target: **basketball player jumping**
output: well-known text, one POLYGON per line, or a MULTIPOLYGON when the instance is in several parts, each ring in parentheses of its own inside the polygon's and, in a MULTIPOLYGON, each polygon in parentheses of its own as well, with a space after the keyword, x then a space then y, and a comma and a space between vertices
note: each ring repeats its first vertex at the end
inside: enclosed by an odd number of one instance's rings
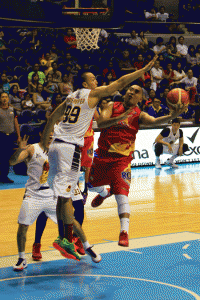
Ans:
POLYGON ((99 195, 94 198, 91 205, 97 207, 102 204, 105 199, 114 193, 118 208, 118 214, 120 219, 121 227, 118 245, 128 247, 129 243, 128 239, 130 208, 128 200, 128 197, 131 180, 131 162, 135 144, 136 135, 138 131, 140 124, 149 125, 155 125, 164 123, 176 117, 184 111, 185 106, 181 108, 177 106, 175 110, 170 115, 157 118, 150 116, 146 112, 141 112, 137 104, 142 100, 142 87, 133 84, 127 91, 124 97, 124 102, 110 102, 103 110, 97 122, 99 128, 107 128, 102 130, 98 142, 98 148, 96 151, 90 173, 89 182, 88 186, 90 191, 99 193, 99 195), (131 111, 125 120, 120 120, 120 116, 131 109, 131 111), (111 185, 108 190, 105 185, 111 185))
MULTIPOLYGON (((60 122, 54 132, 54 140, 49 149, 49 160, 50 166, 49 179, 54 191, 54 196, 58 198, 57 208, 58 210, 58 218, 59 238, 53 243, 57 248, 61 249, 66 253, 76 257, 77 253, 72 243, 73 211, 72 200, 73 194, 79 177, 80 165, 80 148, 84 143, 84 135, 88 128, 95 111, 97 105, 102 98, 109 96, 118 90, 122 89, 143 75, 147 71, 151 69, 158 56, 155 56, 153 60, 142 69, 130 74, 125 75, 109 85, 105 86, 97 87, 97 81, 93 73, 87 72, 83 73, 81 77, 82 83, 82 88, 69 95, 66 99, 54 112, 50 117, 44 132, 43 147, 47 151, 46 147, 49 136, 57 120, 65 113, 66 119, 60 122), (60 234, 64 231, 64 237, 60 234)), ((115 122, 125 120, 132 110, 131 104, 128 109, 118 116, 115 122)), ((83 243, 83 248, 98 260, 98 255, 93 251, 88 243, 83 243)), ((140 92, 136 102, 140 100, 142 91, 140 92)), ((110 126, 109 121, 107 126, 110 126)))

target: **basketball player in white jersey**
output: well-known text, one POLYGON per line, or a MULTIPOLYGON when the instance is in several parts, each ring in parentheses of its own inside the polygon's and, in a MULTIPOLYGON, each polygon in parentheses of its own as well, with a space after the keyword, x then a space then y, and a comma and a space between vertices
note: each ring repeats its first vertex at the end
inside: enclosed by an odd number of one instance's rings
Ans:
POLYGON ((162 168, 160 162, 160 157, 163 153, 167 154, 171 154, 171 157, 166 160, 165 164, 168 165, 173 168, 178 168, 178 167, 174 162, 175 158, 179 156, 183 155, 183 153, 189 150, 188 145, 184 144, 183 133, 182 129, 180 129, 180 119, 176 118, 172 120, 172 125, 173 126, 164 128, 155 140, 154 150, 155 152, 156 157, 155 166, 158 170, 162 168))
MULTIPOLYGON (((33 223, 42 212, 48 217, 55 223, 57 223, 56 210, 57 199, 55 199, 53 194, 53 190, 49 188, 47 181, 49 170, 48 156, 47 155, 42 147, 41 140, 42 142, 42 133, 46 124, 42 124, 40 128, 40 134, 39 132, 41 138, 40 142, 32 145, 27 145, 28 138, 25 135, 19 144, 19 149, 11 156, 10 161, 10 165, 14 165, 23 161, 27 162, 27 173, 29 178, 25 186, 26 189, 18 219, 19 227, 18 226, 17 240, 19 255, 18 263, 14 266, 14 270, 20 271, 27 267, 27 263, 25 257, 25 250, 26 236, 29 225, 33 224, 33 223)), ((74 201, 82 199, 82 196, 78 187, 77 186, 73 200, 74 201)), ((73 221, 75 233, 79 236, 79 228, 80 226, 76 220, 73 221)), ((52 139, 53 131, 51 135, 50 134, 48 145, 51 143, 52 139)))
MULTIPOLYGON (((58 119, 65 114, 65 120, 60 122, 54 132, 54 140, 49 149, 49 161, 50 165, 49 180, 50 186, 52 186, 54 191, 54 196, 59 198, 57 206, 58 212, 58 220, 59 236, 55 242, 53 243, 54 247, 66 253, 66 255, 72 255, 76 260, 77 253, 72 242, 73 214, 72 197, 78 181, 80 168, 80 146, 84 146, 84 135, 88 128, 95 111, 97 105, 102 98, 110 96, 115 92, 122 89, 143 75, 146 71, 150 70, 157 58, 156 55, 153 60, 141 70, 123 76, 109 85, 105 86, 97 87, 97 81, 93 73, 87 72, 83 73, 81 77, 82 81, 82 88, 69 95, 63 103, 59 105, 50 117, 44 131, 43 147, 47 151, 46 147, 51 132, 58 119), (61 235, 64 227, 64 239, 61 235)), ((89 243, 83 243, 84 249, 97 260, 101 260, 100 256, 93 251, 89 243)), ((119 121, 127 118, 128 114, 131 112, 131 108, 118 117, 119 121)))

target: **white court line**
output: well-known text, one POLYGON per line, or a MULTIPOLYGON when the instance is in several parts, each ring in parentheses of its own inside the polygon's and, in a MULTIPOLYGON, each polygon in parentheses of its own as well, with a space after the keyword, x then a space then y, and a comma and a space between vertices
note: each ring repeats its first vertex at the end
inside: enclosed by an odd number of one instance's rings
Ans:
POLYGON ((191 259, 193 259, 187 254, 183 254, 183 256, 190 260, 191 259))
POLYGON ((191 244, 186 244, 185 247, 184 245, 182 249, 187 249, 190 245, 191 244))
MULTIPOLYGON (((193 240, 198 240, 198 236, 200 239, 200 234, 188 232, 184 232, 180 233, 175 233, 150 237, 139 238, 135 239, 129 239, 129 247, 126 248, 126 251, 135 249, 137 252, 137 249, 150 247, 175 243, 192 241, 193 240)), ((42 260, 37 262, 32 260, 32 253, 26 254, 27 264, 40 264, 44 262, 59 260, 65 260, 58 250, 49 250, 47 251, 41 251, 43 257, 42 260)), ((122 247, 118 246, 118 241, 114 241, 112 242, 106 242, 101 244, 97 244, 93 247, 97 252, 101 254, 106 253, 119 252, 125 249, 122 247)), ((12 256, 0 257, 0 268, 4 268, 14 266, 18 258, 18 255, 14 255, 12 256)))
POLYGON ((167 283, 163 282, 156 281, 147 279, 130 277, 121 276, 105 275, 97 274, 99 275, 75 274, 49 274, 47 275, 42 275, 30 276, 18 277, 2 279, 0 281, 1 282, 9 281, 14 280, 19 280, 31 278, 35 278, 52 277, 89 277, 104 278, 126 279, 128 280, 141 281, 145 282, 154 283, 177 289, 185 292, 195 297, 196 300, 200 300, 200 296, 198 295, 194 292, 182 287, 167 283))

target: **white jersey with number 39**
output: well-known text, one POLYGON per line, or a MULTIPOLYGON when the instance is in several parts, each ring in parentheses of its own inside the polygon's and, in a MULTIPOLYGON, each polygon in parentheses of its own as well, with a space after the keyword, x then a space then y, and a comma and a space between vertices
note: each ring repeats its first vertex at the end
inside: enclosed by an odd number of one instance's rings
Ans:
POLYGON ((66 102, 65 119, 59 123, 56 127, 54 131, 54 139, 59 139, 69 143, 76 144, 80 146, 84 146, 84 137, 85 133, 89 127, 91 121, 93 117, 96 107, 92 109, 88 107, 88 99, 91 89, 80 89, 71 94, 66 98, 66 102))

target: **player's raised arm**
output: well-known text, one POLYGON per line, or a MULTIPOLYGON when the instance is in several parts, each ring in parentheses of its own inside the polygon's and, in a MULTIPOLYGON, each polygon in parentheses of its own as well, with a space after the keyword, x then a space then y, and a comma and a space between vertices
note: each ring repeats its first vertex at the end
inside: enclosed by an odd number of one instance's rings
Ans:
POLYGON ((10 166, 11 165, 15 165, 24 161, 27 159, 30 159, 34 153, 34 147, 30 146, 32 145, 27 145, 28 137, 25 135, 21 141, 20 139, 19 146, 19 147, 11 157, 9 161, 10 166))
POLYGON ((43 132, 42 146, 46 152, 47 150, 47 146, 51 132, 52 132, 57 121, 59 121, 62 116, 63 118, 63 116, 65 112, 66 104, 66 100, 60 104, 51 115, 48 120, 47 124, 43 132))
POLYGON ((116 117, 111 118, 114 102, 109 102, 102 111, 97 121, 98 128, 106 128, 115 125, 120 121, 126 119, 129 113, 131 112, 132 108, 129 109, 124 113, 116 117))
POLYGON ((177 106, 175 110, 167 116, 164 116, 156 118, 153 117, 144 112, 141 112, 140 117, 140 123, 144 125, 156 125, 165 123, 177 117, 184 112, 187 106, 185 105, 181 106, 183 107, 177 106))
POLYGON ((104 86, 98 87, 91 91, 89 97, 89 104, 90 108, 94 108, 102 98, 107 97, 114 93, 115 92, 124 88, 131 83, 142 76, 145 72, 149 71, 153 66, 158 56, 157 55, 153 58, 154 59, 148 63, 145 67, 139 70, 129 74, 123 76, 109 85, 108 86, 104 86))

